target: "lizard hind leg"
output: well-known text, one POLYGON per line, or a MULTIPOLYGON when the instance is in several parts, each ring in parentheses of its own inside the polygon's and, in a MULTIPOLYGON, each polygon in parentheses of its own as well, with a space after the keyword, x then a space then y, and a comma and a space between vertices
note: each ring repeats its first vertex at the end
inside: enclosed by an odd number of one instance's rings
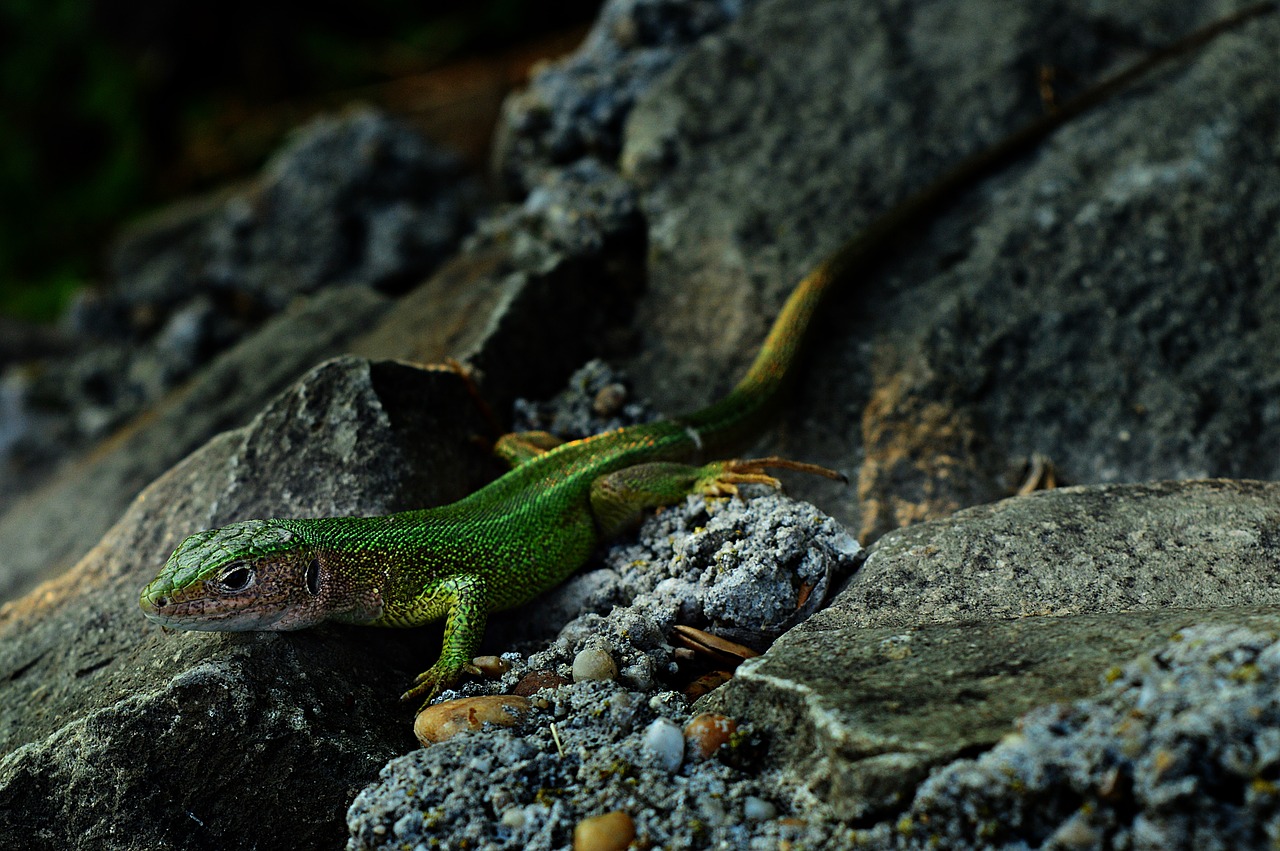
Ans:
POLYGON ((634 526, 648 509, 675 504, 691 494, 726 496, 736 494, 738 484, 757 483, 779 488, 780 482, 765 471, 769 469, 790 469, 845 481, 844 475, 819 466, 775 457, 721 461, 698 466, 669 462, 652 462, 634 465, 597 478, 591 485, 590 501, 592 513, 603 537, 613 537, 634 526))
POLYGON ((703 474, 695 484, 694 492, 715 496, 735 495, 739 484, 762 484, 779 489, 782 483, 775 477, 767 473, 767 469, 784 469, 816 475, 845 483, 849 480, 844 474, 818 465, 772 456, 753 459, 735 459, 707 464, 702 468, 703 474))
POLYGON ((493 454, 504 461, 513 469, 563 444, 563 440, 545 431, 509 432, 501 436, 494 445, 493 454))

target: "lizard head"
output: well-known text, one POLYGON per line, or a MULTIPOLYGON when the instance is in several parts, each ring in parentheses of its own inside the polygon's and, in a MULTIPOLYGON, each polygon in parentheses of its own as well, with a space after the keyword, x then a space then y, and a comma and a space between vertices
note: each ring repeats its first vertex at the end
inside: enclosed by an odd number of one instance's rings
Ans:
POLYGON ((158 575, 141 593, 140 604, 148 619, 176 628, 207 631, 292 630, 316 624, 330 615, 326 592, 327 574, 319 554, 296 532, 278 521, 255 520, 237 523, 189 536, 177 548, 158 575))

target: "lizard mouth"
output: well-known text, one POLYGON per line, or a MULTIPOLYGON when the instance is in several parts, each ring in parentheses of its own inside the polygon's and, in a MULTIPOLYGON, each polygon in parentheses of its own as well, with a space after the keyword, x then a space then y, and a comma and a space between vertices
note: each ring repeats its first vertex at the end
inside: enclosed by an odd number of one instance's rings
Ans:
POLYGON ((140 596, 139 604, 145 616, 151 621, 164 626, 196 631, 234 631, 279 629, 276 625, 286 614, 287 600, 256 595, 250 607, 243 601, 234 601, 223 596, 206 593, 204 583, 198 582, 178 591, 167 588, 146 587, 140 596))

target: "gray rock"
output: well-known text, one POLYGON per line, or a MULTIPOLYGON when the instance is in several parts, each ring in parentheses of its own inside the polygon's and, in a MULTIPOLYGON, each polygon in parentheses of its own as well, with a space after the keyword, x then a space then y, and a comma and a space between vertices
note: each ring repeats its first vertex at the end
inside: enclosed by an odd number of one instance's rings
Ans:
POLYGON ((1018 617, 1028 615, 1280 604, 1275 568, 1280 562, 1280 483, 1220 480, 1063 488, 964 510, 951 518, 893 532, 881 539, 839 599, 839 616, 847 626, 897 626, 1018 617))
POLYGON ((264 409, 248 427, 221 435, 147 488, 96 548, 72 570, 0 612, 0 847, 21 847, 36 839, 57 847, 130 849, 216 847, 294 848, 336 846, 341 836, 341 816, 356 788, 374 777, 383 761, 412 747, 408 713, 394 697, 431 653, 394 631, 327 628, 292 634, 164 633, 141 618, 137 596, 184 534, 248 517, 381 513, 452 499, 477 487, 481 465, 469 437, 480 420, 456 374, 345 358, 322 365, 264 409))
POLYGON ((1124 659, 1154 648, 1188 623, 1244 624, 1269 629, 1280 625, 1280 594, 1274 579, 1280 544, 1270 532, 1280 523, 1280 484, 1215 481, 1063 489, 1002 502, 888 534, 872 549, 864 565, 830 606, 776 642, 762 658, 745 662, 732 682, 709 700, 712 707, 777 731, 777 757, 789 763, 843 819, 884 817, 908 801, 914 787, 935 767, 996 743, 1020 714, 1042 704, 1090 695, 1100 673, 1124 659))
POLYGON ((112 278, 108 287, 83 294, 63 319, 68 332, 84 342, 72 352, 12 367, 3 381, 8 392, 0 394, 0 472, 4 494, 13 496, 33 488, 59 460, 109 435, 140 412, 155 405, 205 363, 285 308, 294 298, 334 285, 360 285, 397 293, 416 283, 448 256, 469 229, 480 202, 475 184, 464 179, 457 158, 437 149, 406 126, 370 109, 357 109, 338 117, 322 117, 301 129, 252 184, 166 209, 124 231, 112 252, 112 278))
POLYGON ((537 70, 526 89, 510 96, 504 105, 495 143, 495 171, 509 193, 522 196, 546 171, 591 156, 612 162, 620 151, 623 125, 637 98, 655 84, 696 42, 721 29, 738 16, 752 0, 613 0, 604 5, 601 14, 581 48, 570 57, 537 70))
POLYGON ((0 517, 0 600, 9 599, 72 566, 117 521, 139 491, 162 472, 219 431, 248 422, 263 404, 320 360, 341 353, 349 342, 390 308, 389 299, 362 288, 335 288, 302 301, 264 326, 260 332, 220 355, 197 376, 166 398, 148 417, 123 431, 98 452, 62 469, 41 487, 13 502, 0 517))
POLYGON ((373 109, 360 107, 335 116, 323 116, 298 129, 252 184, 236 192, 223 192, 202 205, 187 205, 123 233, 114 249, 112 298, 72 317, 83 333, 101 333, 106 313, 135 318, 143 304, 164 317, 172 305, 183 303, 195 290, 248 301, 260 310, 277 311, 293 297, 337 282, 395 289, 417 282, 444 259, 470 227, 477 201, 475 187, 463 179, 460 162, 403 124, 373 109))
POLYGON ((509 410, 516 396, 547 396, 561 389, 569 373, 588 359, 619 350, 609 334, 624 325, 643 282, 645 239, 634 188, 596 161, 589 159, 545 176, 520 204, 502 209, 483 219, 457 259, 397 303, 397 310, 353 347, 366 356, 436 362, 448 355, 466 362, 482 380, 484 398, 498 412, 509 410))
MULTIPOLYGON (((869 397, 872 354, 878 350, 922 351, 932 369, 956 386, 1000 455, 1015 461, 1036 450, 1055 460, 1063 480, 1075 483, 1211 476, 1280 477, 1279 338, 1275 292, 1280 177, 1268 164, 1280 137, 1273 117, 1278 83, 1271 62, 1280 47, 1280 26, 1273 17, 1226 36, 1067 127, 1028 158, 963 197, 829 306, 810 371, 784 423, 758 450, 847 468, 862 444, 858 418, 869 397)), ((783 297, 805 271, 884 209, 937 177, 947 166, 1040 113, 1031 68, 1055 66, 1058 98, 1236 4, 1152 3, 1048 7, 1005 2, 956 7, 765 0, 695 49, 640 97, 627 122, 620 162, 641 187, 650 240, 649 284, 636 320, 646 337, 640 355, 625 365, 640 392, 669 413, 697 406, 724 391, 741 374, 783 297)), ((795 492, 856 527, 859 507, 829 484, 810 481, 795 492)))
POLYGON ((900 819, 859 836, 860 847, 903 849, 1125 848, 1198 849, 1209 851, 1273 846, 1280 835, 1280 802, 1274 777, 1280 761, 1280 644, 1276 639, 1277 620, 1269 617, 1258 629, 1196 626, 1180 631, 1162 648, 1108 673, 1109 684, 1089 699, 1037 709, 1020 719, 1018 730, 978 759, 957 761, 925 780, 900 819))

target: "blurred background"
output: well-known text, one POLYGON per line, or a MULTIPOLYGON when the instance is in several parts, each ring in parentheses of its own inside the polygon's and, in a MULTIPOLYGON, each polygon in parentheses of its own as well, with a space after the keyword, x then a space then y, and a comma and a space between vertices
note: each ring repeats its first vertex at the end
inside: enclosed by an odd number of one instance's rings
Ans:
POLYGON ((355 100, 375 104, 407 120, 431 138, 460 153, 470 168, 482 172, 501 99, 538 61, 572 50, 580 41, 601 0, 429 0, 365 0, 361 3, 226 0, 212 5, 139 0, 0 0, 0 315, 26 323, 52 323, 77 291, 101 278, 105 243, 121 223, 173 200, 252 175, 290 130, 311 116, 355 100))

